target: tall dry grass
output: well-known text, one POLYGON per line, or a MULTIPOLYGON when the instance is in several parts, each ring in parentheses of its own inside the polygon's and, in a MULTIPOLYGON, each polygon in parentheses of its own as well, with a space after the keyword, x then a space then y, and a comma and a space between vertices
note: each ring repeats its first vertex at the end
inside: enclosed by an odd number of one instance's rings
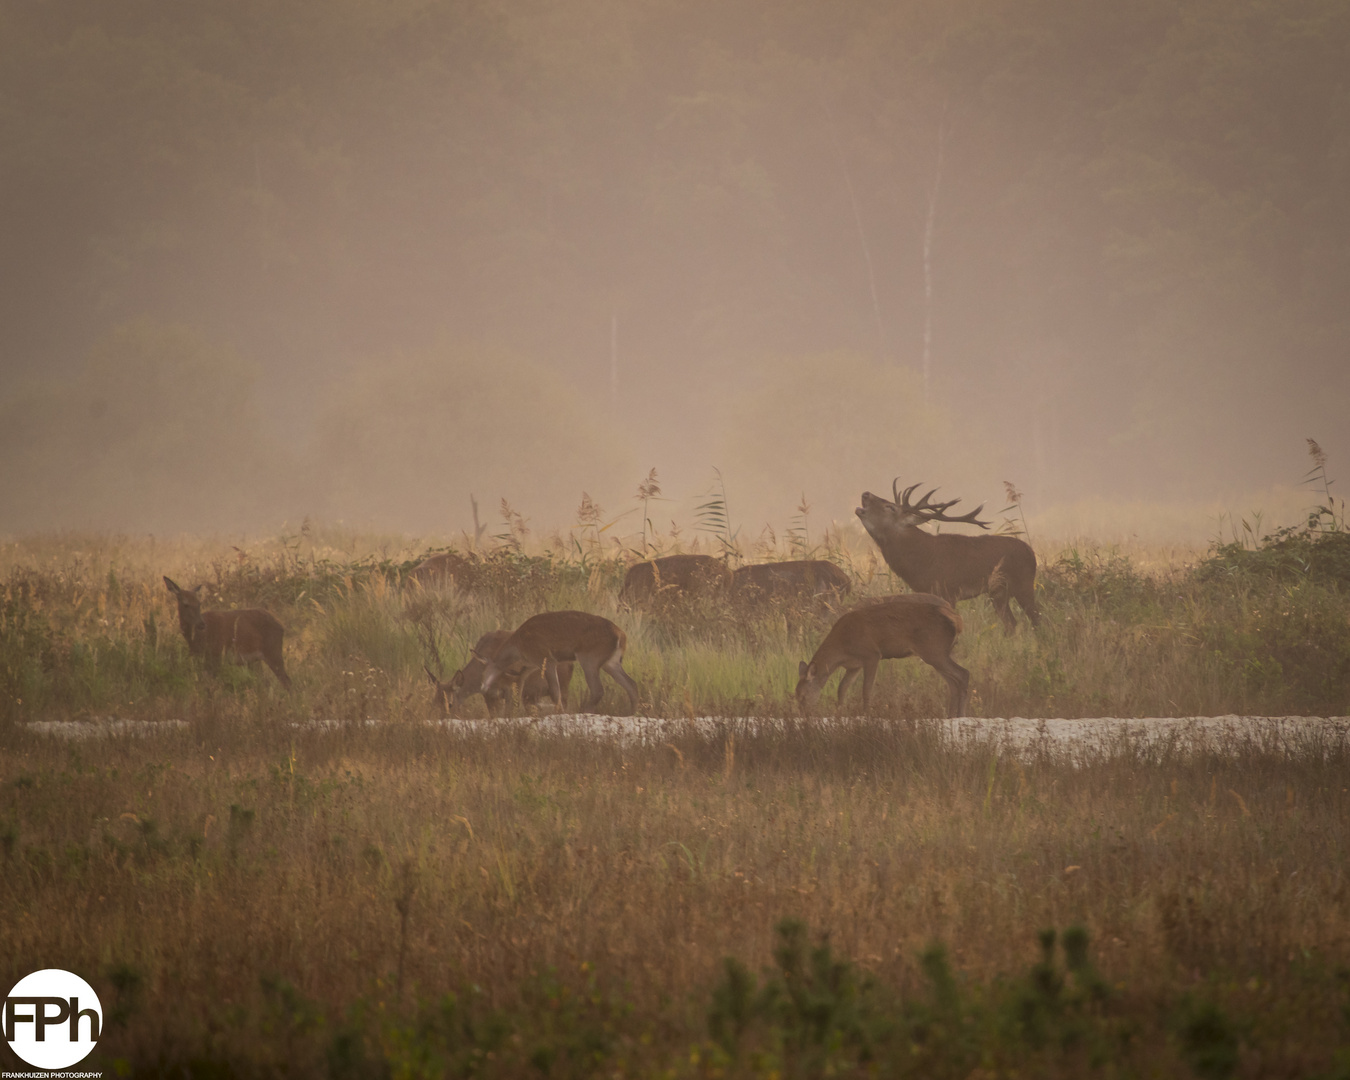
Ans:
MULTIPOLYGON (((496 1048, 470 1072, 519 1076, 538 1052, 558 1075, 703 1075, 757 1071, 753 1056, 732 1059, 709 1039, 709 1010, 728 955, 757 971, 769 964, 781 920, 799 918, 897 1003, 932 996, 921 954, 942 941, 970 1015, 960 1041, 930 1061, 879 1035, 875 1051, 914 1075, 967 1075, 981 1054, 1066 1076, 1088 1070, 1081 1046, 1028 1042, 1011 991, 1036 958, 1039 930, 1083 925, 1107 992, 1083 1032, 1111 1032, 1118 1075, 1184 1073, 1190 1050, 1179 1016, 1198 1001, 1220 1011, 1243 1052, 1284 1076, 1331 1068, 1331 1049, 1350 1040, 1338 971, 1350 960, 1348 747, 1311 738, 1289 749, 1251 742, 1199 752, 1122 743, 1078 768, 1050 753, 1019 761, 984 743, 946 744, 924 723, 860 721, 836 728, 730 722, 720 737, 677 732, 666 745, 628 746, 512 728, 486 734, 413 723, 293 730, 255 703, 214 695, 186 730, 157 737, 68 742, 12 731, 0 747, 1 977, 56 963, 86 975, 116 1016, 97 1052, 138 1072, 430 1075, 449 1044, 496 1048), (441 1029, 451 993, 469 1028, 441 1029), (589 1032, 589 1049, 568 1042, 570 1032, 589 1032)), ((766 1036, 764 1066, 804 1061, 766 1036)))

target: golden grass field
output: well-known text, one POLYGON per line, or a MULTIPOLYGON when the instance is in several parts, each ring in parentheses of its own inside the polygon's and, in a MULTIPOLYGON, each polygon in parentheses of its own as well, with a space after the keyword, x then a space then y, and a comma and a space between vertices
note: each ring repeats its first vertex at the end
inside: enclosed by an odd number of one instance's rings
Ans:
MULTIPOLYGON (((499 552, 470 593, 400 586, 419 551, 399 540, 306 535, 244 545, 72 535, 9 542, 1 553, 0 956, 10 982, 40 966, 63 966, 88 978, 103 1000, 107 1031, 87 1066, 119 1075, 264 1076, 1343 1076, 1350 1065, 1350 747, 1316 727, 1286 743, 1252 738, 1195 747, 1122 741, 1077 761, 1051 747, 1029 756, 940 736, 941 679, 914 660, 884 664, 874 715, 821 724, 794 711, 794 669, 829 625, 830 613, 779 606, 750 612, 680 603, 634 613, 616 604, 621 567, 599 559, 499 552), (453 669, 481 629, 561 606, 585 607, 620 621, 648 715, 724 717, 714 729, 673 726, 668 742, 626 745, 532 727, 430 724, 424 660, 453 669), (186 655, 161 574, 190 585, 205 580, 222 606, 266 605, 287 625, 288 696, 265 669, 206 674, 186 655), (36 733, 29 721, 116 717, 184 726, 73 741, 36 733)), ((1041 556, 1045 627, 1004 637, 984 602, 966 603, 955 657, 973 672, 973 713, 989 716, 1346 714, 1349 604, 1338 580, 1264 575, 1238 559, 1207 578, 1195 560, 1075 546, 1041 556)), ((894 588, 864 548, 839 546, 863 596, 894 588)))

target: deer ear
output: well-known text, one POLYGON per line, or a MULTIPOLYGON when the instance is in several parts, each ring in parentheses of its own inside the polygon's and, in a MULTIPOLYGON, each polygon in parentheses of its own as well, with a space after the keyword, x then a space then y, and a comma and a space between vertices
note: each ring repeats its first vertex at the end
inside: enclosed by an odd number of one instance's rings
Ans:
POLYGON ((177 594, 182 591, 178 585, 165 575, 163 579, 168 590, 175 594, 177 594))
POLYGON ((428 678, 435 687, 439 690, 441 687, 440 681, 431 671, 428 666, 424 664, 424 670, 428 678))

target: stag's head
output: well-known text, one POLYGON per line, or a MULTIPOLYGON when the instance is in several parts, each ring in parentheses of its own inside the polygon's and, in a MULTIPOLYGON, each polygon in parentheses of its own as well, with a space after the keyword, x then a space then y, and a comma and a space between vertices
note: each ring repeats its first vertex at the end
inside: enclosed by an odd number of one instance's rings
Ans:
POLYGON ((879 543, 930 522, 968 523, 987 529, 991 522, 977 520, 984 505, 965 515, 949 516, 946 512, 959 502, 959 498, 943 502, 932 502, 937 489, 932 489, 916 502, 911 502, 911 496, 922 485, 915 483, 901 492, 898 488, 898 478, 893 483, 893 501, 864 491, 861 498, 862 504, 855 512, 869 534, 879 543))
POLYGON ((205 620, 202 613, 201 594, 203 586, 199 585, 193 589, 183 589, 165 575, 163 579, 169 591, 176 597, 181 630, 188 644, 190 652, 195 652, 205 647, 205 620))

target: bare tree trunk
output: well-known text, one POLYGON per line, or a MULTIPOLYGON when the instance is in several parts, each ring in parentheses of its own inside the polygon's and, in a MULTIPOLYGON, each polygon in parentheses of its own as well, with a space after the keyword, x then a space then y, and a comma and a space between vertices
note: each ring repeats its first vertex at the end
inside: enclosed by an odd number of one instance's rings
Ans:
POLYGON ((861 217, 859 205, 851 178, 846 156, 835 129, 832 113, 826 103, 825 109, 836 151, 845 180, 855 224, 867 271, 871 301, 876 329, 878 354, 884 360, 887 356, 887 349, 873 262, 861 217))
POLYGON ((922 382, 924 401, 928 402, 930 396, 931 366, 933 277, 932 272, 932 253, 936 216, 944 161, 945 143, 947 137, 946 106, 939 127, 937 155, 934 177, 929 193, 923 243, 924 309, 924 323, 922 349, 922 382))
POLYGON ((611 320, 610 351, 610 385, 612 404, 617 410, 618 402, 618 354, 617 350, 618 330, 617 310, 613 310, 611 320))

